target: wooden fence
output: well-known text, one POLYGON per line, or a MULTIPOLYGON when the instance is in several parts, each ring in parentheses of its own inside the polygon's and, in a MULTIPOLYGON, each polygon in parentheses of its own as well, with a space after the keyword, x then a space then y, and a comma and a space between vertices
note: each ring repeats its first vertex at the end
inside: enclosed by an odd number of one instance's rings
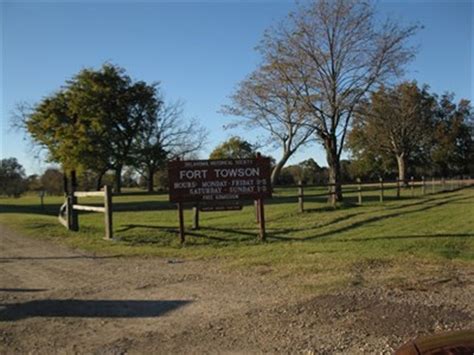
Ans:
MULTIPOLYGON (((405 184, 398 180, 392 181, 385 181, 381 178, 376 182, 371 182, 363 183, 361 179, 357 179, 355 184, 341 185, 346 187, 343 191, 344 194, 356 193, 357 197, 357 204, 362 205, 364 200, 364 193, 367 199, 368 193, 377 193, 379 202, 383 203, 386 196, 386 192, 390 190, 395 190, 395 194, 396 198, 400 198, 405 194, 411 197, 416 197, 415 189, 419 190, 419 195, 423 195, 456 190, 465 187, 474 185, 474 179, 438 179, 432 178, 428 180, 423 177, 421 180, 416 180, 412 176, 405 184)), ((305 193, 305 189, 320 187, 330 187, 334 184, 317 185, 311 184, 303 184, 301 181, 298 185, 280 186, 283 188, 296 188, 297 195, 285 196, 286 198, 297 197, 298 201, 298 211, 304 212, 305 199, 317 197, 329 197, 333 192, 328 191, 319 193, 305 193)))
POLYGON ((60 223, 65 226, 68 230, 77 231, 79 230, 79 215, 77 211, 97 212, 104 213, 105 219, 104 218, 105 228, 105 239, 109 240, 113 238, 113 229, 112 216, 113 212, 112 199, 112 191, 110 186, 104 186, 103 191, 84 192, 74 191, 67 195, 65 203, 61 206, 58 218, 60 223), (104 197, 104 205, 100 206, 82 205, 77 202, 79 197, 104 197))

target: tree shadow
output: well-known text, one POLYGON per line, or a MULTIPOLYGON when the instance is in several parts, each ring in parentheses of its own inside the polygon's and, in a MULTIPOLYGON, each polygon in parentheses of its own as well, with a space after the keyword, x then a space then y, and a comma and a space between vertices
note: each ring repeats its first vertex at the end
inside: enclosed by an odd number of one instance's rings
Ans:
POLYGON ((11 213, 32 214, 36 214, 50 216, 57 216, 60 208, 62 204, 45 204, 43 208, 39 205, 24 205, 4 204, 0 204, 0 213, 11 213))
POLYGON ((0 321, 14 321, 34 317, 73 317, 96 318, 127 318, 158 317, 191 303, 193 301, 181 300, 161 300, 157 301, 143 300, 49 300, 39 300, 13 304, 0 304, 0 307, 6 307, 0 313, 0 321))
POLYGON ((420 208, 414 209, 408 211, 404 211, 386 214, 380 216, 376 216, 370 217, 336 229, 311 236, 299 238, 295 237, 288 236, 284 236, 273 234, 269 234, 269 238, 282 241, 284 240, 291 241, 308 241, 345 232, 362 226, 368 224, 381 221, 387 219, 398 217, 410 214, 424 211, 428 210, 445 205, 449 203, 470 199, 470 197, 459 197, 457 198, 448 198, 438 202, 420 208))
POLYGON ((380 240, 389 240, 412 239, 430 239, 453 238, 474 238, 474 233, 444 233, 442 234, 424 234, 416 235, 418 234, 408 235, 381 236, 375 237, 366 238, 346 239, 342 239, 334 240, 333 242, 339 242, 343 243, 350 242, 356 243, 369 241, 380 240))
MULTIPOLYGON (((313 225, 301 228, 267 228, 267 240, 271 242, 286 241, 307 241, 328 236, 332 236, 344 232, 372 223, 387 219, 427 210, 453 202, 463 201, 471 197, 450 196, 442 198, 427 198, 422 200, 393 207, 386 207, 385 210, 392 211, 392 213, 369 217, 350 224, 332 230, 307 237, 293 237, 288 234, 321 229, 333 225, 349 220, 358 216, 367 215, 371 211, 360 211, 335 218, 325 223, 317 225, 313 225), (400 209, 414 207, 422 206, 408 211, 397 211, 400 209), (438 203, 431 203, 434 201, 438 203)), ((202 226, 197 230, 186 228, 186 236, 198 238, 201 245, 212 244, 213 242, 230 243, 256 242, 258 234, 258 226, 255 224, 255 229, 251 228, 229 228, 202 226), (234 235, 239 235, 239 238, 215 236, 212 232, 219 232, 234 235), (208 242, 202 242, 205 238, 208 242)), ((117 231, 118 233, 140 228, 160 230, 174 235, 178 235, 178 230, 177 226, 163 226, 139 224, 127 224, 117 231)), ((159 237, 154 238, 146 237, 142 238, 134 236, 131 238, 122 238, 122 240, 136 244, 159 244, 164 242, 164 239, 159 237)), ((308 211, 308 213, 325 211, 325 210, 334 208, 327 206, 308 211)))

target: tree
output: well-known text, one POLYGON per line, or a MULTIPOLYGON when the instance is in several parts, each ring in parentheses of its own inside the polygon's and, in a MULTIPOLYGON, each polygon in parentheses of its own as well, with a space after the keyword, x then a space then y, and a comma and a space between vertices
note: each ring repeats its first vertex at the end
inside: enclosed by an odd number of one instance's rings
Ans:
POLYGON ((253 145, 247 141, 237 136, 233 136, 226 141, 217 146, 211 153, 209 159, 252 159, 256 157, 256 151, 253 145))
POLYGON ((275 184, 282 169, 290 157, 297 151, 299 147, 307 143, 311 139, 315 129, 307 123, 307 116, 304 112, 292 86, 287 83, 282 86, 285 82, 278 71, 274 71, 270 65, 262 65, 245 80, 240 83, 238 89, 231 97, 231 105, 224 106, 222 112, 241 118, 227 127, 242 126, 248 130, 263 129, 267 134, 267 144, 282 150, 282 155, 272 170, 271 183, 275 184))
POLYGON ((183 103, 179 101, 167 103, 162 95, 160 101, 161 103, 157 111, 153 124, 148 126, 137 139, 137 143, 133 154, 134 158, 134 165, 140 174, 145 177, 148 192, 152 192, 154 184, 154 176, 160 169, 164 168, 166 161, 175 159, 179 157, 184 158, 199 151, 205 143, 207 134, 206 130, 195 120, 185 120, 183 113, 183 103))
POLYGON ((26 190, 27 186, 25 179, 25 173, 24 169, 21 164, 19 164, 16 158, 8 158, 0 160, 0 194, 5 195, 9 197, 18 197, 26 190))
POLYGON ((40 179, 42 187, 44 191, 51 195, 60 195, 63 191, 63 173, 59 170, 55 168, 48 168, 42 175, 40 179))
POLYGON ((433 144, 431 152, 431 159, 434 166, 434 172, 441 176, 446 176, 456 174, 469 174, 469 165, 474 159, 474 139, 473 135, 474 131, 470 131, 474 120, 474 112, 468 100, 460 100, 457 106, 453 101, 454 95, 447 93, 440 97, 435 110, 434 121, 433 144))
POLYGON ((132 153, 137 140, 144 132, 148 131, 155 121, 157 111, 161 103, 159 97, 158 84, 149 85, 142 81, 133 82, 123 68, 109 64, 104 64, 100 70, 85 69, 80 72, 68 82, 68 89, 70 93, 69 104, 74 114, 83 119, 86 126, 84 130, 93 142, 93 149, 96 154, 96 161, 101 161, 99 180, 106 171, 112 168, 115 172, 115 191, 120 193, 121 189, 122 170, 124 166, 133 164, 135 160, 132 153))
POLYGON ((26 190, 29 191, 40 191, 42 190, 42 186, 38 175, 36 174, 31 174, 33 175, 29 175, 26 179, 26 190))
POLYGON ((346 136, 355 108, 375 85, 388 81, 394 76, 401 73, 403 65, 413 57, 414 50, 406 45, 407 40, 418 30, 416 26, 402 27, 396 22, 388 20, 380 25, 377 24, 374 6, 369 2, 353 0, 316 0, 289 15, 288 22, 267 31, 259 48, 266 63, 279 73, 278 77, 283 78, 283 86, 290 86, 309 117, 318 139, 324 146, 329 167, 330 199, 333 203, 342 200, 342 192, 340 180, 340 159, 346 136))
POLYGON ((317 162, 311 158, 294 165, 288 166, 282 170, 282 177, 286 180, 279 179, 278 182, 283 184, 288 183, 297 183, 301 182, 312 185, 317 184, 323 184, 327 183, 327 168, 319 166, 317 162))
POLYGON ((67 82, 63 88, 30 108, 20 107, 16 116, 17 124, 23 127, 30 135, 33 141, 48 151, 48 160, 60 164, 65 172, 72 171, 84 172, 88 170, 97 172, 97 188, 101 187, 101 179, 109 169, 115 170, 115 190, 120 193, 121 185, 122 168, 134 161, 131 152, 138 136, 154 122, 159 105, 157 84, 149 85, 141 81, 133 82, 121 67, 105 63, 99 70, 84 69, 67 82))
POLYGON ((428 92, 426 86, 420 89, 416 83, 405 82, 392 89, 382 87, 371 95, 370 99, 359 106, 359 111, 355 118, 352 130, 349 136, 349 148, 356 160, 368 160, 372 159, 381 167, 386 166, 390 163, 381 163, 380 160, 396 160, 399 180, 406 183, 406 176, 408 165, 427 161, 431 144, 432 124, 432 118, 435 100, 428 92))

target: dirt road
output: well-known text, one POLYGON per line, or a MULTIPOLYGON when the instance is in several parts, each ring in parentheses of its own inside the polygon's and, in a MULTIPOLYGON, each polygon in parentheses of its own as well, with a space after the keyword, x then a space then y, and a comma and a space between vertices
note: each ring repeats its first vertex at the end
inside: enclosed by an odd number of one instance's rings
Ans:
POLYGON ((449 329, 466 329, 474 327, 474 307, 470 301, 474 290, 473 270, 457 270, 454 281, 440 282, 435 291, 424 288, 396 289, 353 287, 337 293, 319 296, 304 295, 295 286, 295 280, 277 280, 270 274, 260 271, 242 273, 226 271, 216 262, 121 257, 117 256, 97 257, 48 242, 25 237, 0 226, 0 354, 33 353, 46 354, 63 353, 130 354, 141 353, 346 353, 389 352, 413 335, 449 329))

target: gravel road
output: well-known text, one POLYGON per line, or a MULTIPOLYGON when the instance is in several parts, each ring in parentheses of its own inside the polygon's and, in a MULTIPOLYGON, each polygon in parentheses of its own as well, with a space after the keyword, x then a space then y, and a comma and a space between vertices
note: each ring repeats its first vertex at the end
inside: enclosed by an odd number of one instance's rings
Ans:
POLYGON ((47 241, 22 236, 0 225, 0 354, 60 354, 213 353, 389 353, 413 336, 451 329, 474 329, 474 305, 471 298, 474 293, 474 270, 470 268, 452 270, 450 278, 426 280, 419 286, 391 289, 385 287, 373 288, 351 286, 335 293, 313 296, 296 287, 297 280, 280 279, 261 270, 247 271, 230 271, 215 261, 198 261, 112 256, 96 256, 47 241))

